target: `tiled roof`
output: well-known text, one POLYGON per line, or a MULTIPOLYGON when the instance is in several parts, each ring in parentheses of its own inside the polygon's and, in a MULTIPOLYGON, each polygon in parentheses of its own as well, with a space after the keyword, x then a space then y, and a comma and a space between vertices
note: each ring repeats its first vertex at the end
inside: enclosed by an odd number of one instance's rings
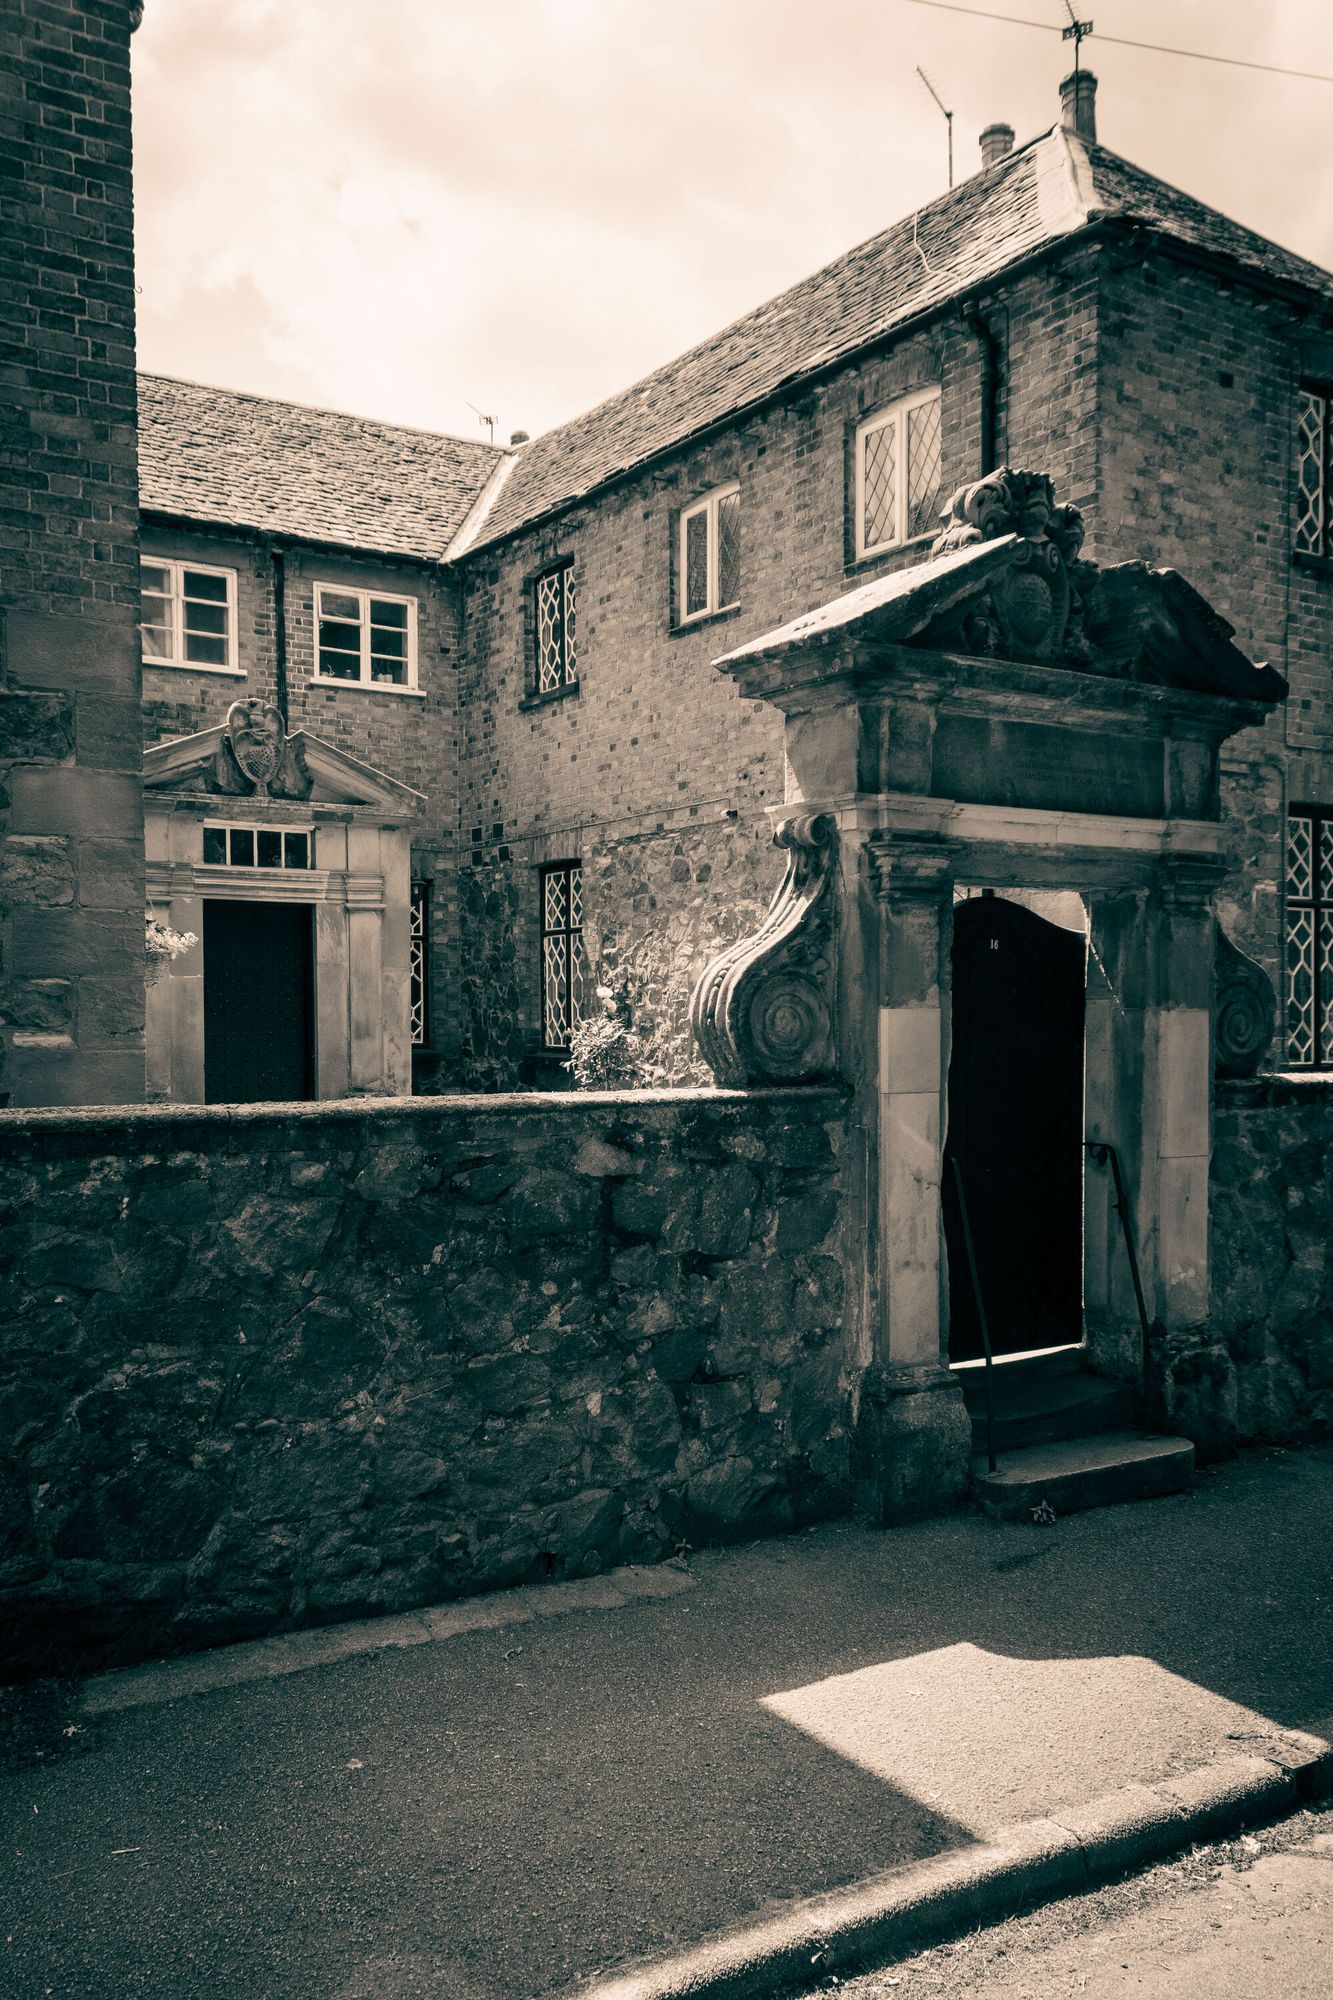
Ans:
POLYGON ((1331 298, 1333 275, 1258 235, 1114 154, 1057 126, 592 410, 508 453, 499 447, 148 375, 140 376, 140 484, 143 509, 370 550, 435 559, 493 542, 839 359, 1101 219, 1139 223, 1195 250, 1331 298))
POLYGON ((1055 244, 1101 218, 1138 222, 1200 250, 1327 296, 1333 294, 1333 275, 1268 241, 1110 152, 1058 126, 832 263, 617 396, 525 445, 470 527, 466 545, 472 548, 500 538, 822 366, 852 353, 926 310, 999 275, 1029 253, 1055 244))
POLYGON ((143 509, 389 554, 438 559, 456 534, 504 455, 496 446, 151 375, 139 375, 140 502, 143 509))

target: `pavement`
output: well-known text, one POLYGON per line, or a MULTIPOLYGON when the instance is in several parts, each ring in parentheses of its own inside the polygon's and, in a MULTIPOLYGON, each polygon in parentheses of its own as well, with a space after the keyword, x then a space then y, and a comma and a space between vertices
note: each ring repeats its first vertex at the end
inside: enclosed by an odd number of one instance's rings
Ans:
POLYGON ((1277 1827, 1202 1848, 1085 1896, 1066 1899, 998 1925, 960 1937, 839 1985, 839 2000, 1063 2000, 1327 2000, 1333 1984, 1333 1812, 1300 1812, 1277 1827))
POLYGON ((1333 1709, 1333 1449, 1255 1453, 1201 1475, 1194 1493, 1027 1526, 965 1515, 882 1533, 845 1523, 745 1548, 688 1554, 684 1564, 496 1596, 410 1617, 295 1635, 32 1694, 22 1752, 0 1786, 1 1991, 15 2000, 190 2000, 539 2000, 539 1996, 760 1995, 824 1976, 846 1952, 897 1949, 911 1924, 966 1925, 1287 1810, 1328 1779, 1333 1709))

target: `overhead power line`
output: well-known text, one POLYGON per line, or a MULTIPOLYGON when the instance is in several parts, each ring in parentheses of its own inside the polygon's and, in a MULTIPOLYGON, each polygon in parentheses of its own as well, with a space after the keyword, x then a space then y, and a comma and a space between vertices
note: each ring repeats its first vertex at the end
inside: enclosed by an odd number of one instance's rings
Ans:
MULTIPOLYGON (((1333 74, 1311 72, 1201 51, 1194 51, 1150 43, 1098 32, 1093 39, 1101 42, 1184 58, 1243 68, 1270 74, 1324 83, 1333 83, 1333 74)), ((949 11, 981 19, 1061 34, 1065 32, 1062 25, 1002 14, 957 4, 957 0, 909 0, 909 4, 923 5, 938 11, 949 11)))

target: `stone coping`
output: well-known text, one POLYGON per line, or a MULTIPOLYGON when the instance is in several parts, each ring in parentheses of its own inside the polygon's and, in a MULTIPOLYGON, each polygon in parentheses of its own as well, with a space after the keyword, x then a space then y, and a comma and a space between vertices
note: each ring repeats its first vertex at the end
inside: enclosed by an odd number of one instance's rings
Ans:
POLYGON ((1313 1105, 1325 1097, 1333 1109, 1333 1072, 1290 1071, 1267 1073, 1248 1078, 1218 1079, 1215 1088, 1218 1108, 1313 1105))
POLYGON ((164 1104, 13 1108, 0 1109, 0 1137, 39 1131, 131 1131, 187 1125, 219 1130, 276 1120, 324 1126, 346 1122, 367 1123, 417 1120, 447 1123, 451 1119, 539 1114, 544 1118, 608 1110, 627 1115, 695 1106, 728 1108, 759 1104, 844 1104, 849 1094, 845 1086, 823 1083, 746 1090, 698 1087, 636 1091, 559 1091, 355 1098, 231 1105, 164 1104))

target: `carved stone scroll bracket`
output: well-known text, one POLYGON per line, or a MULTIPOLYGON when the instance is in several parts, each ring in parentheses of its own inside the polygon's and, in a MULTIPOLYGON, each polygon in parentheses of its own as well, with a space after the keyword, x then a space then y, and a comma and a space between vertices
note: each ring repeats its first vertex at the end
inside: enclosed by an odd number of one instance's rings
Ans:
POLYGON ((813 1081, 832 1074, 836 1065, 834 1041, 833 879, 837 854, 837 821, 829 814, 803 814, 782 821, 775 834, 775 844, 787 851, 787 871, 759 931, 724 951, 706 968, 691 997, 690 1020, 697 1046, 719 1083, 729 1087, 813 1081))
POLYGON ((1277 1005, 1272 981, 1262 967, 1233 944, 1219 922, 1216 927, 1214 1021, 1214 1070, 1218 1076, 1240 1077, 1254 1075, 1263 1066, 1276 1033, 1277 1005))

